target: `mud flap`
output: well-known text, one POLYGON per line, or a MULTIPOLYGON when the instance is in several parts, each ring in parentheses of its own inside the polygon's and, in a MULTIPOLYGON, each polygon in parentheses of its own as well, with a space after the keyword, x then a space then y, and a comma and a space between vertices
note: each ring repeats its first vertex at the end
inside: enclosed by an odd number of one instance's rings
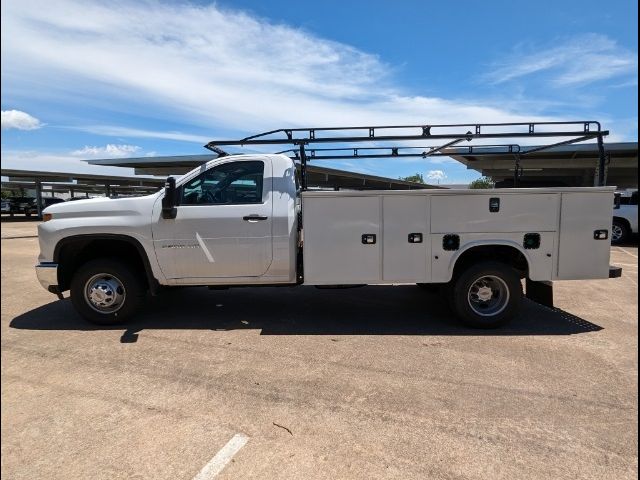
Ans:
POLYGON ((622 267, 610 266, 609 269, 609 278, 620 278, 622 275, 622 267))
POLYGON ((553 302, 553 285, 551 281, 533 281, 527 278, 525 287, 526 291, 525 294, 527 298, 535 302, 546 306, 552 308, 554 307, 553 302))

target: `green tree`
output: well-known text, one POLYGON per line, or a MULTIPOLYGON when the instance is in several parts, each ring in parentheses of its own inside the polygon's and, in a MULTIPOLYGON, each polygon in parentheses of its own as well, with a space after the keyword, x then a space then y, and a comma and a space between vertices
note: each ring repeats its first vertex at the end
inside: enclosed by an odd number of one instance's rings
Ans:
POLYGON ((416 174, 405 177, 399 177, 399 180, 410 182, 425 184, 427 182, 425 182, 422 174, 420 173, 416 173, 416 174))
POLYGON ((494 183, 490 178, 486 177, 482 177, 480 178, 475 180, 470 183, 469 186, 470 189, 490 189, 494 188, 494 183))

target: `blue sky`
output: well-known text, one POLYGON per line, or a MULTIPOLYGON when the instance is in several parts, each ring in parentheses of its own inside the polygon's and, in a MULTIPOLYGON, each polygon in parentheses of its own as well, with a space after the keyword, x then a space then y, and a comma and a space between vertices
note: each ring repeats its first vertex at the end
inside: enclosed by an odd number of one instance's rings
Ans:
MULTIPOLYGON (((637 141, 637 3, 627 1, 495 2, 357 1, 294 2, 290 1, 151 2, 147 1, 82 2, 75 0, 40 1, 11 0, 2 3, 2 130, 1 153, 3 167, 64 171, 98 171, 80 160, 91 158, 206 153, 201 146, 211 138, 236 137, 280 127, 588 119, 600 120, 612 133, 608 141, 637 141)), ((450 159, 435 158, 398 161, 379 160, 332 162, 329 166, 394 177, 420 172, 435 183, 465 183, 478 176, 450 159)))

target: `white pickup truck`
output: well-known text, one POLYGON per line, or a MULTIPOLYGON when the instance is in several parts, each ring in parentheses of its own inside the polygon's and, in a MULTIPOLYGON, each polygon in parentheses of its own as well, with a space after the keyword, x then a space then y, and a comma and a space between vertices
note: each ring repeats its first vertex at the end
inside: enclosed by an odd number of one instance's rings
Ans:
POLYGON ((632 235, 638 233, 638 190, 632 190, 616 193, 616 200, 613 211, 612 234, 612 242, 614 245, 626 243, 632 235))
POLYGON ((103 198, 52 205, 44 211, 44 221, 38 227, 40 253, 36 272, 43 287, 62 298, 62 292, 70 290, 73 306, 88 320, 105 325, 131 318, 147 293, 157 294, 163 286, 244 286, 309 285, 324 286, 403 283, 443 285, 454 312, 466 325, 489 328, 502 325, 516 314, 522 297, 522 278, 533 285, 556 280, 597 279, 620 275, 620 270, 609 266, 611 217, 614 187, 477 190, 348 191, 300 191, 294 161, 282 154, 225 156, 211 161, 176 180, 169 178, 165 189, 149 196, 117 199, 103 198))

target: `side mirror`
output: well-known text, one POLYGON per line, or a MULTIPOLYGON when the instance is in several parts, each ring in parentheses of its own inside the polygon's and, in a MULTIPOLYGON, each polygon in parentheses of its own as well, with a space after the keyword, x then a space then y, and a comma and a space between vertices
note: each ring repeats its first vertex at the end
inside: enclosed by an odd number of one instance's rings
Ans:
POLYGON ((165 184, 165 189, 164 196, 162 200, 162 217, 166 219, 174 219, 177 214, 176 204, 177 206, 177 191, 176 187, 175 178, 171 177, 168 177, 165 184))
POLYGON ((621 201, 621 194, 616 192, 615 194, 614 192, 614 209, 620 209, 621 201))

